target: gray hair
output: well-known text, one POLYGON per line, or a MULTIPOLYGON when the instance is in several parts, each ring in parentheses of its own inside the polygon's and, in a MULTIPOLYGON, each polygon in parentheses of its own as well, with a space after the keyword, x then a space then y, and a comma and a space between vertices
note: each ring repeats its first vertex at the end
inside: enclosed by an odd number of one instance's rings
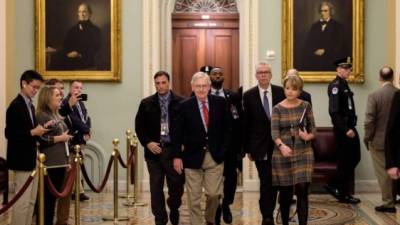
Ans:
POLYGON ((255 67, 255 71, 257 72, 258 67, 261 66, 266 66, 270 68, 271 70, 271 65, 265 61, 261 61, 257 63, 255 67))
POLYGON ((322 7, 323 6, 327 6, 329 7, 330 15, 331 16, 333 16, 335 13, 334 5, 330 2, 326 1, 323 1, 319 6, 318 11, 319 15, 321 13, 320 11, 322 7))
POLYGON ((211 81, 209 77, 206 73, 202 72, 196 72, 192 77, 191 82, 192 86, 198 79, 205 78, 208 84, 211 85, 211 81))

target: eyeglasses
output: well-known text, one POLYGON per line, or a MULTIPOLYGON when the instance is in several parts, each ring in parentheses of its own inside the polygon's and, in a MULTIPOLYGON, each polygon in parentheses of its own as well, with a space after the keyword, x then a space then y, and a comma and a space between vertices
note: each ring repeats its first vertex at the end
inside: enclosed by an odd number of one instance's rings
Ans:
POLYGON ((193 86, 197 89, 205 89, 210 87, 210 85, 209 84, 205 84, 201 85, 202 84, 197 84, 193 86))
POLYGON ((39 90, 41 86, 39 85, 32 85, 32 83, 29 83, 28 86, 29 86, 36 90, 39 90))
POLYGON ((330 10, 320 10, 320 12, 328 12, 330 10))
POLYGON ((264 74, 271 74, 271 71, 257 71, 256 73, 261 75, 264 74))

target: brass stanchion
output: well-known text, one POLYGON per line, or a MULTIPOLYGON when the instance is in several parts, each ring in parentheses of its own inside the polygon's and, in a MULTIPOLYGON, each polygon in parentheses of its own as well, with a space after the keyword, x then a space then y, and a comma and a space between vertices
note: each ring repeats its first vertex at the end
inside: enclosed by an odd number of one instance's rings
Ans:
POLYGON ((134 194, 133 198, 134 206, 145 206, 148 204, 140 202, 139 201, 139 197, 141 189, 140 188, 140 179, 139 174, 140 176, 139 169, 138 144, 138 138, 136 134, 133 134, 133 142, 135 159, 134 168, 134 194))
POLYGON ((39 153, 39 163, 40 161, 39 168, 39 194, 38 192, 39 198, 39 209, 38 213, 39 219, 38 218, 39 224, 40 225, 44 225, 44 205, 45 201, 44 192, 44 176, 46 172, 45 169, 46 169, 44 163, 46 159, 46 158, 45 154, 41 153, 40 155, 39 153))
POLYGON ((75 225, 79 225, 80 223, 80 194, 79 196, 80 190, 80 184, 81 180, 80 176, 81 162, 82 159, 80 155, 80 145, 75 145, 75 156, 74 161, 76 164, 76 170, 75 189, 75 225))
POLYGON ((131 146, 133 145, 132 138, 132 134, 131 130, 128 129, 126 132, 127 139, 126 146, 127 153, 126 154, 127 161, 126 180, 126 194, 119 197, 126 198, 126 202, 122 204, 125 206, 131 207, 129 206, 135 206, 133 199, 133 194, 130 193, 131 168, 132 166, 130 162, 129 162, 131 154, 135 154, 132 152, 131 151, 131 146))
POLYGON ((114 159, 114 163, 113 168, 114 166, 113 183, 113 195, 114 209, 114 213, 113 217, 103 217, 103 220, 108 221, 113 221, 115 222, 120 221, 129 220, 129 218, 125 216, 121 217, 118 217, 118 160, 119 152, 118 147, 119 141, 118 139, 114 139, 113 141, 114 149, 112 154, 114 159))

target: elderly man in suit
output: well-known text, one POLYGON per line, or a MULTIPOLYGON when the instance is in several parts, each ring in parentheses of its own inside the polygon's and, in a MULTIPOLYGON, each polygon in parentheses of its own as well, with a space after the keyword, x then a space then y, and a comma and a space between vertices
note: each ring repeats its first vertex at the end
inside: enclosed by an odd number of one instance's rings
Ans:
POLYGON ((377 176, 378 182, 382 192, 382 197, 383 205, 375 207, 375 210, 379 212, 389 212, 394 213, 396 212, 394 195, 393 194, 394 187, 393 182, 390 178, 385 169, 385 149, 384 147, 385 135, 388 119, 388 115, 390 111, 391 103, 394 95, 397 90, 393 85, 393 72, 392 68, 385 66, 379 72, 380 77, 379 78, 382 86, 377 90, 370 94, 368 97, 364 126, 365 132, 364 142, 367 148, 370 152, 376 176, 377 176))
MULTIPOLYGON (((20 92, 14 100, 10 104, 6 112, 6 119, 5 136, 8 141, 7 148, 7 166, 14 175, 14 187, 17 193, 21 189, 28 178, 36 167, 37 153, 36 145, 38 138, 48 131, 47 126, 51 125, 52 121, 47 122, 44 126, 38 124, 35 118, 35 109, 33 103, 33 99, 40 88, 43 81, 42 75, 32 70, 28 70, 23 73, 20 79, 20 92)), ((15 204, 12 210, 11 217, 11 225, 31 225, 32 221, 33 211, 37 194, 37 175, 32 183, 15 204)))
POLYGON ((163 190, 165 177, 167 182, 169 198, 166 200, 170 210, 169 218, 172 225, 178 225, 179 221, 179 208, 181 204, 181 199, 183 192, 184 176, 176 172, 173 167, 172 160, 172 145, 170 133, 175 127, 178 114, 178 107, 183 98, 173 93, 170 89, 170 77, 168 73, 164 71, 158 71, 154 76, 154 82, 156 89, 156 93, 142 100, 135 118, 135 129, 139 139, 145 150, 145 157, 150 177, 150 188, 152 212, 155 217, 155 225, 166 225, 168 221, 167 211, 165 205, 165 198, 163 190))
POLYGON ((186 180, 186 188, 188 199, 188 205, 191 225, 203 225, 202 213, 200 205, 202 190, 204 188, 207 199, 206 203, 205 216, 206 223, 210 225, 215 223, 216 210, 218 208, 223 188, 223 172, 224 168, 223 164, 224 156, 229 148, 230 140, 230 120, 226 102, 222 97, 209 95, 211 83, 210 79, 206 73, 198 72, 193 75, 191 82, 191 86, 195 95, 181 103, 176 129, 174 129, 173 140, 175 152, 174 165, 175 170, 180 174, 184 171, 186 180))
POLYGON ((256 77, 258 81, 258 85, 245 92, 243 97, 244 117, 244 148, 247 153, 250 160, 254 161, 258 172, 260 183, 260 195, 259 204, 261 213, 263 218, 262 225, 269 225, 274 224, 273 213, 275 206, 277 191, 277 189, 272 186, 272 175, 271 160, 274 147, 274 143, 271 136, 271 117, 272 107, 282 101, 285 97, 283 88, 278 86, 272 85, 270 82, 272 78, 272 73, 270 65, 264 62, 260 62, 256 67, 256 77))

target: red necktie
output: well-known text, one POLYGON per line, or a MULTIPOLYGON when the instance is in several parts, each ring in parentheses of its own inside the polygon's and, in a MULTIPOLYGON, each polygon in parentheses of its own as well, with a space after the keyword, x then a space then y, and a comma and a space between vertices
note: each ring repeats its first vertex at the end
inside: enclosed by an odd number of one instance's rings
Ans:
POLYGON ((209 121, 209 112, 205 101, 202 101, 202 108, 204 120, 206 126, 208 129, 209 121))

